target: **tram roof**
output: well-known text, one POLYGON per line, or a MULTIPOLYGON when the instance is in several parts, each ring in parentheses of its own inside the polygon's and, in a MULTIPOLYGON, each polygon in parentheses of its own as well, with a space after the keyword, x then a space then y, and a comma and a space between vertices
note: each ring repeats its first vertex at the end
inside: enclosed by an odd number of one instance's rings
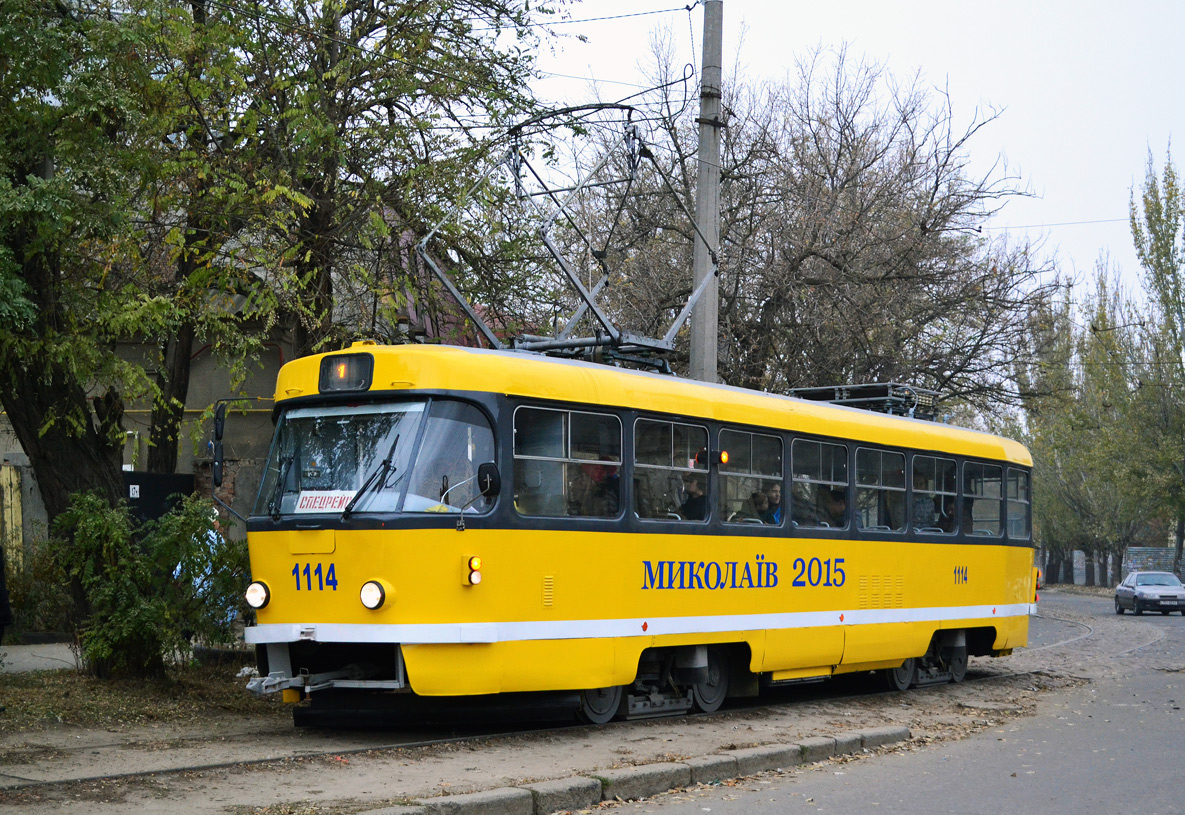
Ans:
POLYGON ((502 351, 438 345, 386 345, 356 344, 348 349, 293 360, 282 368, 277 382, 276 402, 312 394, 303 385, 317 382, 321 358, 342 353, 368 353, 374 356, 374 373, 370 393, 410 390, 495 393, 583 405, 626 408, 663 413, 688 419, 703 419, 788 430, 859 441, 1001 459, 1030 466, 1032 457, 1022 444, 1003 437, 941 423, 881 414, 864 410, 653 373, 515 351, 502 351))

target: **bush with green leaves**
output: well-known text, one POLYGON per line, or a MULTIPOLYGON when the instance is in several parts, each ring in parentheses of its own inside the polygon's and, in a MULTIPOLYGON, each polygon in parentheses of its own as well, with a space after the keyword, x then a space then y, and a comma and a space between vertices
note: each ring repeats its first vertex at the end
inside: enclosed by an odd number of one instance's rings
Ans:
POLYGON ((232 642, 232 622, 241 613, 240 596, 247 572, 246 545, 223 540, 213 527, 209 502, 193 496, 186 498, 161 519, 138 526, 125 505, 112 508, 94 494, 75 494, 69 509, 54 521, 54 558, 71 588, 78 642, 86 669, 97 675, 160 675, 172 658, 189 653, 191 639, 211 644, 232 642))

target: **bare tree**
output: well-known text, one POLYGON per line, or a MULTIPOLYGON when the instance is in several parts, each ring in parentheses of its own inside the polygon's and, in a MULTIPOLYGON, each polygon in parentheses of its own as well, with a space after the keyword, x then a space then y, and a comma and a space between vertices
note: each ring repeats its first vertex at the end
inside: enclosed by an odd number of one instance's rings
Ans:
MULTIPOLYGON (((1010 198, 1027 194, 1000 161, 977 175, 971 168, 970 151, 974 137, 1000 114, 990 111, 959 127, 948 94, 927 89, 918 76, 901 85, 876 64, 852 64, 846 51, 811 53, 782 83, 726 83, 724 104, 728 119, 722 149, 722 203, 720 313, 720 378, 734 385, 776 391, 802 386, 860 381, 907 381, 982 408, 1018 402, 1022 395, 1009 373, 1033 351, 1025 341, 1026 320, 1052 290, 1043 277, 1050 268, 1030 244, 986 237, 981 226, 1010 198)), ((613 307, 620 318, 644 328, 671 316, 689 292, 692 227, 650 176, 642 176, 627 189, 607 186, 596 219, 617 223, 614 250, 622 278, 613 307)), ((695 124, 659 41, 656 80, 666 91, 651 107, 654 147, 680 194, 690 203, 695 185, 695 124)))

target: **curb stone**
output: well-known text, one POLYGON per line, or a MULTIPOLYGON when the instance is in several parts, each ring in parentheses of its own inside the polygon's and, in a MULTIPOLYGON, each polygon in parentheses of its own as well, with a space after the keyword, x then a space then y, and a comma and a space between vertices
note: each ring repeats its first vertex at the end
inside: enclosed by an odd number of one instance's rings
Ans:
MULTIPOLYGON (((840 755, 859 754, 864 748, 862 733, 848 733, 838 734, 835 738, 836 743, 835 754, 840 755)), ((910 738, 907 734, 903 740, 910 738)))
POLYGON ((422 807, 426 815, 535 815, 534 797, 529 790, 515 787, 505 787, 483 791, 423 799, 416 799, 415 805, 422 807))
POLYGON ((738 777, 737 762, 733 756, 725 755, 709 755, 689 759, 683 762, 691 768, 691 784, 709 784, 733 778, 738 777))
POLYGON ((813 737, 805 739, 799 743, 801 750, 801 763, 811 763, 828 759, 837 754, 836 738, 832 737, 813 737))
POLYGON ((896 727, 890 726, 888 727, 876 728, 862 732, 862 748, 869 749, 908 740, 910 736, 909 728, 902 726, 896 727))
POLYGON ((724 754, 734 757, 737 763, 738 776, 746 776, 773 769, 794 767, 802 764, 801 747, 797 744, 774 744, 728 751, 724 754))
POLYGON ((546 781, 524 785, 523 788, 531 792, 534 802, 534 813, 551 813, 567 810, 587 809, 599 803, 602 795, 602 783, 596 778, 577 776, 563 779, 546 781))
POLYGON ((658 791, 665 791, 673 788, 689 786, 691 779, 691 770, 688 765, 681 763, 658 763, 601 771, 593 776, 601 780, 602 786, 601 800, 630 799, 648 797, 658 791))
POLYGON ((471 793, 415 800, 413 806, 396 806, 366 811, 365 815, 543 815, 592 807, 603 800, 644 798, 699 783, 708 784, 769 771, 784 769, 845 754, 851 754, 909 740, 912 734, 906 726, 889 726, 858 732, 843 733, 833 737, 812 737, 793 744, 778 744, 739 749, 689 759, 683 762, 668 762, 620 768, 579 776, 471 793))

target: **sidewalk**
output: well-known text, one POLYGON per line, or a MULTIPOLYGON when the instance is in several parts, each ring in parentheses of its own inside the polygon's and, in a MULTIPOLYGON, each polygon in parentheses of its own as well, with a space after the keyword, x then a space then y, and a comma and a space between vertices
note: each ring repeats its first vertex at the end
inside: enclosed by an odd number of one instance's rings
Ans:
POLYGON ((70 645, 63 643, 48 643, 35 645, 0 645, 0 673, 16 673, 43 670, 66 669, 77 669, 77 662, 70 645))

